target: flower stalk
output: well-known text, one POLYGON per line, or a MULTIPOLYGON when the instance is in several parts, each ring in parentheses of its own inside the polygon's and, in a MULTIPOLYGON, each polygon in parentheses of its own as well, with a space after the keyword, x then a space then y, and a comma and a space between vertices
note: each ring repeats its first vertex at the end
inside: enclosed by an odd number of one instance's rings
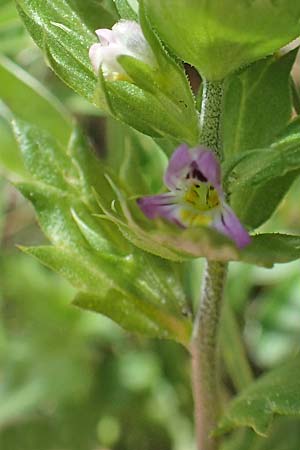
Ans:
MULTIPOLYGON (((218 441, 211 434, 217 423, 221 411, 220 396, 220 389, 217 371, 217 349, 219 322, 221 314, 222 300, 227 271, 227 264, 211 261, 207 261, 204 275, 202 293, 194 324, 193 334, 191 343, 192 367, 192 375, 195 411, 195 421, 198 450, 218 450, 218 441)), ((222 150, 220 135, 223 93, 223 86, 221 82, 211 82, 205 81, 203 95, 201 115, 201 144, 205 145, 214 150, 218 157, 221 158, 222 150)))

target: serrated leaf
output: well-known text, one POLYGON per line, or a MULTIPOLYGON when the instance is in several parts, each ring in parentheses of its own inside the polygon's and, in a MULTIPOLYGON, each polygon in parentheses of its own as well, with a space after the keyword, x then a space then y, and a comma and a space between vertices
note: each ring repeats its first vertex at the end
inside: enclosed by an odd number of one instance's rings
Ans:
POLYGON ((35 179, 64 190, 68 190, 68 184, 65 177, 69 168, 69 161, 62 147, 60 147, 58 143, 46 133, 44 133, 37 128, 19 120, 15 120, 13 123, 15 136, 18 142, 21 151, 23 155, 24 162, 27 169, 35 179))
POLYGON ((266 221, 274 211, 294 181, 299 176, 300 170, 300 133, 294 130, 293 134, 285 136, 282 140, 272 145, 270 148, 250 151, 238 156, 232 161, 227 162, 228 166, 224 165, 224 180, 227 190, 231 195, 231 204, 242 222, 251 228, 256 228, 266 221))
POLYGON ((116 82, 106 82, 106 86, 113 112, 118 119, 128 124, 143 133, 155 137, 164 137, 166 134, 171 136, 174 131, 174 127, 168 123, 169 119, 169 116, 162 105, 159 102, 152 94, 144 91, 135 85, 124 81, 120 81, 116 82), (134 103, 134 108, 132 107, 134 103))
POLYGON ((100 74, 100 85, 96 94, 100 96, 100 106, 107 105, 114 117, 140 131, 153 137, 170 137, 175 139, 179 142, 187 142, 192 146, 198 142, 199 128, 199 121, 193 98, 184 75, 178 76, 177 71, 182 71, 179 67, 175 68, 170 64, 165 74, 161 68, 151 67, 136 59, 126 56, 121 56, 118 60, 135 84, 125 81, 111 81, 102 79, 100 74))
POLYGON ((258 148, 263 148, 271 144, 279 133, 283 130, 291 118, 292 110, 292 102, 290 84, 290 73, 296 57, 295 50, 281 57, 270 57, 257 62, 241 72, 233 75, 226 81, 225 90, 224 109, 222 130, 223 134, 223 148, 224 154, 227 159, 243 151, 258 148))
POLYGON ((266 435, 275 415, 288 416, 300 416, 300 359, 299 356, 292 361, 272 371, 251 385, 230 403, 223 417, 220 422, 217 430, 217 434, 221 434, 238 427, 250 427, 257 433, 263 436, 266 435))
MULTIPOLYGON (((300 134, 294 135, 293 138, 280 143, 276 143, 269 148, 249 151, 244 153, 240 158, 237 158, 231 162, 229 161, 228 166, 233 168, 231 172, 233 171, 234 179, 229 186, 229 192, 242 186, 246 187, 251 184, 252 187, 258 188, 265 183, 299 169, 300 167, 300 134)), ((232 173, 228 173, 225 166, 225 182, 228 177, 232 176, 232 173)))
POLYGON ((292 185, 292 184, 299 175, 299 171, 298 170, 264 183, 262 188, 255 190, 251 187, 243 188, 243 187, 232 194, 231 203, 242 222, 252 229, 257 228, 269 219, 276 209, 292 185), (277 189, 273 189, 275 185, 277 189))
POLYGON ((69 1, 65 0, 46 0, 42 2, 38 0, 17 0, 18 8, 22 19, 32 37, 45 53, 51 66, 58 76, 77 92, 92 102, 96 84, 96 78, 89 60, 88 53, 89 48, 97 40, 94 33, 96 21, 98 28, 110 27, 117 19, 102 6, 99 0, 95 6, 94 0, 88 0, 82 5, 80 1, 76 0, 69 1))
POLYGON ((137 85, 145 91, 153 94, 155 98, 164 108, 169 115, 169 122, 174 122, 174 131, 170 135, 180 140, 182 135, 191 145, 195 145, 198 141, 199 129, 199 118, 197 113, 193 96, 185 74, 182 67, 178 66, 165 53, 161 58, 165 57, 164 63, 159 68, 150 66, 136 59, 129 56, 123 56, 119 57, 119 62, 130 77, 137 85), (178 131, 176 132, 176 127, 177 125, 178 131))
POLYGON ((60 274, 76 288, 80 290, 88 291, 92 293, 96 293, 100 292, 104 295, 113 287, 113 283, 98 269, 95 262, 95 258, 89 256, 87 251, 79 253, 78 251, 78 247, 68 248, 68 242, 64 247, 45 246, 39 247, 34 247, 28 248, 20 247, 22 251, 35 257, 41 261, 45 265, 60 274))
POLYGON ((27 253, 37 258, 46 265, 62 275, 78 289, 83 290, 75 299, 74 303, 84 309, 88 309, 108 316, 129 331, 139 332, 151 337, 158 337, 178 340, 182 344, 187 345, 190 337, 191 327, 189 320, 184 318, 181 314, 172 314, 163 304, 159 305, 159 298, 147 298, 147 286, 136 284, 126 280, 130 275, 131 269, 136 267, 133 261, 127 258, 117 261, 113 256, 110 266, 107 255, 101 262, 89 254, 71 250, 66 248, 50 247, 35 247, 35 248, 22 249, 27 253), (119 269, 116 273, 116 263, 119 269))
POLYGON ((277 419, 272 427, 270 432, 267 437, 258 436, 251 430, 241 430, 236 432, 232 439, 227 440, 221 447, 221 450, 294 450, 298 450, 300 445, 299 428, 300 420, 289 418, 277 418, 277 419))
POLYGON ((241 252, 240 260, 244 262, 250 263, 266 267, 271 267, 277 263, 285 263, 300 259, 300 236, 277 233, 263 233, 257 235, 252 238, 252 243, 241 252))
MULTIPOLYGON (((231 195, 231 204, 242 222, 250 228, 257 228, 271 216, 299 174, 300 134, 296 124, 284 128, 291 116, 292 104, 290 85, 290 72, 296 54, 295 50, 280 58, 274 57, 256 63, 246 70, 231 77, 227 84, 227 93, 225 97, 224 131, 225 153, 228 157, 239 162, 231 175, 231 180, 227 189, 231 195), (277 141, 268 148, 247 153, 247 149, 264 147, 274 141, 277 136, 277 141)), ((230 166, 231 162, 229 158, 225 164, 230 166)))
POLYGON ((176 318, 172 318, 162 310, 158 310, 148 303, 143 303, 140 299, 126 296, 117 291, 112 290, 105 296, 95 296, 84 293, 79 293, 74 300, 75 305, 88 310, 104 314, 111 318, 125 329, 131 331, 142 333, 150 337, 156 337, 168 339, 174 339, 180 342, 184 345, 188 344, 190 337, 191 328, 187 320, 185 323, 181 320, 177 321, 176 318))
POLYGON ((66 192, 48 185, 36 182, 20 182, 15 185, 27 199, 33 204, 37 214, 40 226, 45 234, 52 243, 59 246, 67 246, 78 248, 87 245, 73 218, 71 206, 74 208, 83 209, 81 202, 77 199, 66 192))
MULTIPOLYGON (((35 180, 19 183, 18 188, 34 205, 41 228, 54 246, 25 249, 26 252, 34 256, 69 280, 75 288, 83 292, 84 298, 93 299, 94 310, 107 315, 130 331, 140 331, 147 335, 174 339, 188 346, 191 329, 190 319, 185 316, 188 309, 186 297, 182 289, 176 266, 139 251, 125 240, 115 226, 105 221, 99 221, 95 216, 99 211, 92 189, 105 196, 107 192, 109 198, 103 201, 109 203, 114 192, 104 177, 105 172, 101 164, 90 151, 89 145, 78 128, 73 135, 67 153, 63 151, 48 135, 29 125, 18 121, 16 126, 26 166, 35 180)), ((82 303, 82 307, 88 308, 88 303, 82 303)))

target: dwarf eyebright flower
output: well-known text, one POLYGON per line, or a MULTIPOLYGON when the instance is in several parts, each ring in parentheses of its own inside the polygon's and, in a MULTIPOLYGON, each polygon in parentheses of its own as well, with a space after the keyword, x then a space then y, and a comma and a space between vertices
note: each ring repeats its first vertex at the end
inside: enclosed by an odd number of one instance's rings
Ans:
POLYGON ((165 175, 164 181, 170 192, 158 195, 142 197, 137 202, 143 213, 150 219, 162 217, 184 228, 198 226, 210 226, 233 240, 238 247, 242 248, 250 243, 250 237, 231 208, 226 202, 221 183, 221 172, 219 163, 211 150, 201 147, 190 150, 186 145, 182 145, 175 151, 170 160, 165 175))

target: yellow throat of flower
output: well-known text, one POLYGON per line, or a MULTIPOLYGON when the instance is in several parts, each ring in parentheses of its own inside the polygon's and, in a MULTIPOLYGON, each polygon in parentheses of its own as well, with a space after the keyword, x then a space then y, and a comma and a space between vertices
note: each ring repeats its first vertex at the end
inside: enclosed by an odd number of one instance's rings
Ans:
POLYGON ((183 222, 187 225, 191 226, 204 225, 210 225, 214 217, 208 212, 220 205, 220 201, 219 196, 217 191, 212 185, 205 183, 201 183, 197 184, 192 184, 185 193, 183 199, 183 203, 181 213, 181 218, 183 222))

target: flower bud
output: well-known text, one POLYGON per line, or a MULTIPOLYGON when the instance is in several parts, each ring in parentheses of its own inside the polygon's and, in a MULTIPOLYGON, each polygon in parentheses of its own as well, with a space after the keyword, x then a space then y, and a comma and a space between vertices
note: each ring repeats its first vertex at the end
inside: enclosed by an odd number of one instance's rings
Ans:
POLYGON ((131 20, 122 20, 115 24, 111 30, 101 29, 96 31, 101 43, 92 44, 89 53, 90 59, 98 78, 98 82, 94 97, 95 104, 116 118, 145 134, 159 138, 167 137, 180 142, 186 142, 193 146, 198 142, 199 132, 199 115, 195 104, 195 100, 184 71, 184 68, 169 56, 144 17, 141 26, 136 22, 131 20))
POLYGON ((130 56, 152 66, 155 65, 155 58, 152 51, 143 34, 140 26, 136 21, 122 20, 114 25, 111 30, 107 29, 100 29, 95 32, 101 42, 91 46, 89 53, 91 62, 96 73, 98 73, 101 66, 104 77, 109 80, 127 80, 129 78, 125 71, 118 61, 119 56, 130 56))

